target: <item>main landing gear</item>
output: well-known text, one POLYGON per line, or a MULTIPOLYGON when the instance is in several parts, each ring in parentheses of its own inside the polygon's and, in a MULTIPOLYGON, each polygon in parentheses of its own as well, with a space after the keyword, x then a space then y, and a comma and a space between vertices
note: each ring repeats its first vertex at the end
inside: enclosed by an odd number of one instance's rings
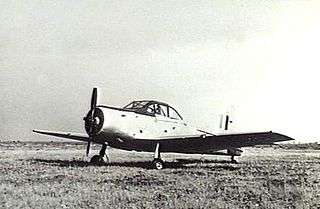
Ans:
POLYGON ((158 170, 160 170, 164 168, 164 161, 161 159, 160 154, 160 145, 161 144, 157 143, 154 155, 154 159, 152 163, 153 167, 154 168, 158 170))
POLYGON ((237 161, 233 158, 236 156, 232 155, 231 158, 231 163, 237 164, 237 161))
POLYGON ((231 156, 231 163, 237 164, 237 161, 233 158, 236 156, 240 156, 243 151, 237 148, 229 148, 231 149, 227 149, 227 154, 231 156))
POLYGON ((106 154, 107 145, 105 144, 103 144, 101 149, 99 153, 99 155, 95 155, 91 158, 90 163, 100 165, 106 163, 110 162, 109 161, 109 159, 107 155, 106 154), (106 161, 105 162, 104 157, 106 157, 106 161))

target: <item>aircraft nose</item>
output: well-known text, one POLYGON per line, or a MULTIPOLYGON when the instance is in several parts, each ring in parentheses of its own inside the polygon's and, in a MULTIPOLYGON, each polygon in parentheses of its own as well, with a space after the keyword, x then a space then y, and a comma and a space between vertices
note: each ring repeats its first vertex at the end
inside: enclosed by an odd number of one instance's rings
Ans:
POLYGON ((85 129, 89 136, 94 135, 96 135, 102 130, 104 122, 104 116, 103 111, 99 108, 95 108, 90 110, 84 119, 85 123, 85 129))

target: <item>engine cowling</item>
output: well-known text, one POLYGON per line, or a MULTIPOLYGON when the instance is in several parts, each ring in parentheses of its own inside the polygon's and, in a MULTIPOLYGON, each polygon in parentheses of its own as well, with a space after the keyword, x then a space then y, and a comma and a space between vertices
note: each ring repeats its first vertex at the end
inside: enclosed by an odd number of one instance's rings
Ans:
POLYGON ((102 129, 104 124, 104 116, 103 112, 100 108, 97 108, 90 110, 84 118, 85 124, 85 129, 89 136, 97 135, 102 129))

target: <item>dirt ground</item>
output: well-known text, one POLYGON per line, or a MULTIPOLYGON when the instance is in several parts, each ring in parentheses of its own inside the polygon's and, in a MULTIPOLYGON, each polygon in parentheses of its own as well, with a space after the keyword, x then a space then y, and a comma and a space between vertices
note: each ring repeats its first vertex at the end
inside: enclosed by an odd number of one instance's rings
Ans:
MULTIPOLYGON (((320 150, 305 149, 301 150, 275 147, 261 148, 245 148, 242 156, 238 158, 239 164, 229 164, 229 157, 173 154, 163 154, 162 158, 166 161, 166 168, 159 171, 151 168, 150 163, 153 158, 153 153, 143 153, 122 151, 113 149, 108 150, 110 161, 108 165, 95 166, 87 163, 88 159, 84 157, 86 144, 14 142, 7 142, 1 141, 0 146, 0 208, 179 208, 183 209, 192 208, 320 208, 320 150)), ((93 146, 91 150, 91 156, 99 152, 100 146, 93 146)))

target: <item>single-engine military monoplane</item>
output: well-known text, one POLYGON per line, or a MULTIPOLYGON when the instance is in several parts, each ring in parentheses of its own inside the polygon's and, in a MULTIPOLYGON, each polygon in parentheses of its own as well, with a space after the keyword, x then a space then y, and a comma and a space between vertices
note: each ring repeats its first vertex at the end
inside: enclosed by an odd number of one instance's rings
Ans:
MULTIPOLYGON (((91 143, 97 143, 102 145, 99 155, 94 155, 89 162, 96 163, 102 163, 106 154, 106 150, 108 146, 119 149, 150 152, 154 152, 153 166, 157 169, 162 169, 165 163, 161 159, 160 153, 165 153, 169 152, 174 153, 197 154, 220 155, 226 155, 231 156, 231 162, 236 162, 234 156, 240 156, 242 151, 240 148, 258 145, 265 145, 283 141, 293 140, 292 138, 278 133, 270 132, 262 132, 230 134, 215 134, 194 128, 186 123, 176 109, 165 103, 152 100, 134 101, 122 108, 101 105, 97 105, 97 99, 98 95, 97 88, 94 88, 92 93, 91 106, 89 111, 84 118, 85 128, 87 135, 83 134, 57 132, 38 130, 32 130, 37 133, 87 142, 86 153, 88 157, 91 143), (226 152, 219 152, 222 150, 226 150, 226 152)), ((224 128, 228 129, 229 117, 227 114, 224 128)))

